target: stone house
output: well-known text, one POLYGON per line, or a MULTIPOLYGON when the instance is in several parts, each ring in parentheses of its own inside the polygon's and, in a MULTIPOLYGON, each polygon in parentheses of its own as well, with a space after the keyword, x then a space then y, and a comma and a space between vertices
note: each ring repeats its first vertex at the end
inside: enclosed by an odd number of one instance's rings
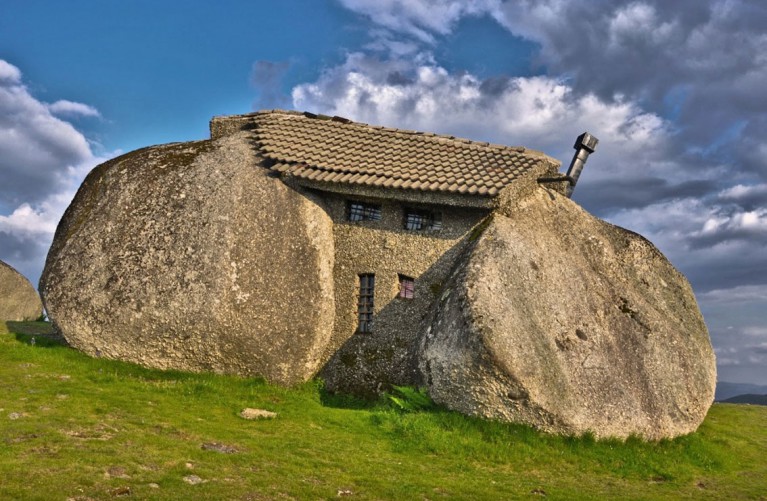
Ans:
POLYGON ((502 191, 521 177, 555 176, 560 162, 537 151, 446 136, 356 123, 343 118, 285 111, 269 111, 237 116, 214 117, 209 126, 214 140, 240 130, 250 130, 263 167, 292 187, 314 194, 333 220, 334 256, 335 325, 325 358, 329 360, 321 372, 329 388, 343 391, 370 392, 390 384, 413 384, 418 378, 415 352, 418 337, 454 263, 484 219, 491 214, 502 191))
POLYGON ((559 162, 534 150, 356 123, 342 118, 276 110, 212 119, 210 140, 154 146, 132 152, 99 165, 88 175, 59 223, 39 286, 47 313, 70 344, 85 353, 154 367, 260 376, 276 384, 294 385, 320 375, 330 390, 367 395, 395 385, 424 385, 434 401, 466 414, 525 423, 553 432, 625 437, 634 433, 654 440, 692 432, 701 422, 713 399, 716 376, 714 351, 689 283, 652 244, 640 236, 592 216, 568 198, 596 138, 584 133, 567 175, 558 174, 559 162))

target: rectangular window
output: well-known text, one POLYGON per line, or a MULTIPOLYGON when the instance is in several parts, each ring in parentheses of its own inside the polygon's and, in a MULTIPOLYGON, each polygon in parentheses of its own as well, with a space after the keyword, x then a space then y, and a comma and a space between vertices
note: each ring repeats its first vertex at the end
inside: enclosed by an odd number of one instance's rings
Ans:
POLYGON ((414 293, 415 283, 413 278, 405 276, 400 274, 399 279, 400 288, 399 295, 400 298, 410 299, 414 299, 414 293))
POLYGON ((349 201, 347 204, 347 216, 349 221, 381 221, 381 206, 379 205, 349 201))
POLYGON ((405 208, 405 214, 404 223, 405 229, 413 231, 434 230, 440 230, 442 227, 442 222, 441 213, 424 210, 405 208))
POLYGON ((359 281, 358 316, 358 332, 372 332, 372 326, 374 306, 374 298, 375 278, 375 274, 359 274, 359 281))

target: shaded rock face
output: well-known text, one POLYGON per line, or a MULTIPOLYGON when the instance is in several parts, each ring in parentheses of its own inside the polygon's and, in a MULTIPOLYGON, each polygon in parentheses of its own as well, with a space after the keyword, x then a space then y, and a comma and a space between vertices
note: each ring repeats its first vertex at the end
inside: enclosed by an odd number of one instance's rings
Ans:
POLYGON ((334 318, 332 221, 315 201, 265 174, 245 132, 210 141, 159 146, 136 151, 106 163, 91 171, 59 224, 41 281, 41 293, 51 319, 72 346, 90 354, 131 361, 151 367, 257 375, 282 384, 294 384, 312 377, 324 362, 322 355, 331 334, 334 318))
POLYGON ((29 281, 12 267, 0 260, 0 321, 15 321, 36 320, 42 315, 43 309, 42 304, 37 292, 29 281))
POLYGON ((715 359, 708 333, 688 282, 651 243, 638 235, 594 218, 568 199, 540 187, 508 197, 492 222, 453 274, 450 285, 440 300, 434 322, 421 339, 420 366, 433 399, 459 412, 532 425, 542 430, 568 434, 594 433, 598 437, 625 437, 634 434, 653 440, 693 432, 702 421, 713 400, 716 378, 715 359))

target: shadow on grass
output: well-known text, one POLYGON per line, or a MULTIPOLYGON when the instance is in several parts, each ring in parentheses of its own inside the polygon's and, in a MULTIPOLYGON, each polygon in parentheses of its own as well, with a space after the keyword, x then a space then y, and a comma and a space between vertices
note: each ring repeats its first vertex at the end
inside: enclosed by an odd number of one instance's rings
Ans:
POLYGON ((348 394, 329 392, 321 381, 318 381, 320 402, 323 406, 332 408, 356 410, 369 410, 381 406, 381 398, 368 398, 360 397, 348 394))
POLYGON ((9 333, 14 335, 16 340, 25 344, 33 344, 39 347, 69 347, 67 342, 55 329, 50 322, 40 321, 6 321, 6 327, 9 333))

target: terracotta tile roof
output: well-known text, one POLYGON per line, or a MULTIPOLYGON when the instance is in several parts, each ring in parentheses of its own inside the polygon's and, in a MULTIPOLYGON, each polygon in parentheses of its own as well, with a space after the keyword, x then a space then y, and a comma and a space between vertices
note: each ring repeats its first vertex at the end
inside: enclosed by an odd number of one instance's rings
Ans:
POLYGON ((523 148, 489 144, 447 136, 368 125, 336 117, 331 118, 304 113, 275 110, 251 114, 251 126, 262 155, 274 161, 273 170, 311 181, 437 192, 457 193, 490 197, 540 163, 547 163, 555 168, 559 166, 559 162, 541 153, 523 148))

